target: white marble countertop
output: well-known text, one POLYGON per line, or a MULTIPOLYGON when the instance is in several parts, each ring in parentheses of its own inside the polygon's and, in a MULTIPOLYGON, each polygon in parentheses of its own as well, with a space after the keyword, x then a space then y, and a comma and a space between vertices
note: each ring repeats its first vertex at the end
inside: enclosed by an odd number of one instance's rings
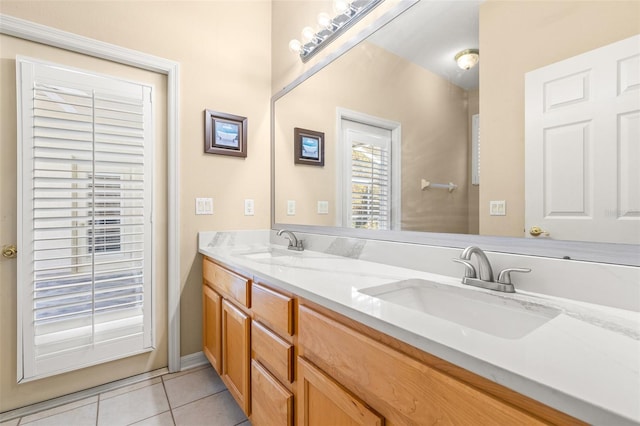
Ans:
POLYGON ((283 246, 266 244, 262 242, 225 244, 200 233, 199 251, 257 281, 264 282, 299 295, 511 389, 592 424, 640 424, 640 313, 631 311, 520 291, 514 294, 501 293, 461 285, 459 277, 452 277, 306 250, 302 252, 287 251, 283 246), (503 304, 518 304, 521 308, 534 313, 554 312, 545 323, 520 337, 508 338, 392 303, 364 294, 358 291, 388 283, 417 278, 435 281, 442 285, 462 289, 481 298, 495 298, 503 304))

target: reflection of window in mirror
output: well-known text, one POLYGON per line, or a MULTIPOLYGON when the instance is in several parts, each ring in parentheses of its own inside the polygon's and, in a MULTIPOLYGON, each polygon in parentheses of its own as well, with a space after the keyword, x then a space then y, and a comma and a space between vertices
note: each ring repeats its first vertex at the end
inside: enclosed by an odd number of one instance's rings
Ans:
POLYGON ((394 191, 398 191, 394 182, 398 174, 394 169, 392 157, 399 156, 399 144, 388 125, 368 120, 367 124, 346 119, 343 115, 339 123, 341 131, 340 150, 342 167, 337 170, 345 177, 338 180, 342 185, 342 218, 344 226, 355 228, 385 230, 396 229, 394 222, 400 213, 392 210, 394 191))

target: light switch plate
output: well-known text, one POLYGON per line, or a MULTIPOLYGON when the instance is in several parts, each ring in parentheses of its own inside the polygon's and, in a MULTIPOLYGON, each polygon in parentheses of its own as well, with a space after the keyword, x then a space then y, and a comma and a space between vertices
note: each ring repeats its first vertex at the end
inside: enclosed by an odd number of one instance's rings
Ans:
POLYGON ((195 215, 213 215, 213 202, 212 198, 196 198, 195 203, 196 201, 196 208, 195 215))
POLYGON ((494 201, 490 201, 490 215, 493 216, 505 216, 506 214, 506 201, 504 200, 492 200, 494 201))
POLYGON ((245 199, 244 202, 244 215, 247 216, 252 216, 255 214, 254 209, 254 200, 252 199, 245 199))
POLYGON ((327 201, 318 201, 317 204, 317 213, 320 214, 328 214, 329 206, 329 202, 327 201))
POLYGON ((296 214, 296 201, 294 200, 288 200, 287 203, 287 215, 289 215, 291 216, 296 214))

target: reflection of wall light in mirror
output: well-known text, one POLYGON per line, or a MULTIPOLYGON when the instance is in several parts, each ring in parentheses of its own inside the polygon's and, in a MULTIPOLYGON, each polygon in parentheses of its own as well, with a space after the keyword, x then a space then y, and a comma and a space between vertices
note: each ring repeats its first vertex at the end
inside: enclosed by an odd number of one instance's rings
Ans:
POLYGON ((335 0, 333 5, 336 16, 332 17, 327 13, 320 13, 317 18, 319 26, 318 33, 310 26, 304 27, 302 33, 302 41, 296 39, 289 41, 289 49, 293 52, 298 54, 304 63, 343 32, 345 31, 368 13, 384 0, 335 0))
POLYGON ((350 2, 345 0, 334 0, 333 5, 334 12, 337 14, 341 14, 345 12, 350 9, 350 2))
POLYGON ((478 63, 479 59, 479 49, 466 49, 456 54, 454 58, 460 68, 464 70, 468 70, 474 67, 478 63))

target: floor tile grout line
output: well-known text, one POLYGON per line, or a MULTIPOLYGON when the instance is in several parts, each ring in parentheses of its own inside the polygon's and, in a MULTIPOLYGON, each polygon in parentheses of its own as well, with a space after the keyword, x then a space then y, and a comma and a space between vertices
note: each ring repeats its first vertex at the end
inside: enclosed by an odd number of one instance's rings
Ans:
POLYGON ((171 407, 171 404, 169 403, 171 410, 180 408, 185 407, 185 406, 201 400, 224 392, 228 392, 228 390, 225 386, 225 388, 218 391, 201 397, 185 403, 175 407, 171 407))
POLYGON ((161 376, 161 381, 165 395, 168 404, 169 410, 172 420, 174 426, 176 425, 175 416, 174 418, 173 408, 170 401, 166 387, 165 382, 164 376, 161 376))
POLYGON ((100 395, 102 394, 98 394, 97 397, 97 401, 96 416, 95 425, 98 426, 100 409, 100 395))

